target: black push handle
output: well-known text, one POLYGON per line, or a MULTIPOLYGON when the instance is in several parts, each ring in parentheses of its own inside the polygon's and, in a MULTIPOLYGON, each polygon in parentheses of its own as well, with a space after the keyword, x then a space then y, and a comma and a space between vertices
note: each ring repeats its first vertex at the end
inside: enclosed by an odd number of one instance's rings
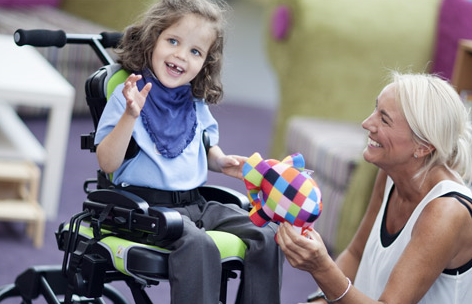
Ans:
POLYGON ((116 48, 118 45, 120 41, 123 36, 123 33, 117 32, 101 32, 100 34, 102 37, 101 44, 102 44, 104 48, 116 48))
POLYGON ((124 33, 116 32, 103 32, 98 35, 84 34, 67 34, 62 30, 56 30, 36 29, 30 30, 18 29, 14 34, 14 40, 16 44, 20 46, 27 45, 38 47, 52 47, 50 46, 63 47, 66 43, 79 44, 92 44, 94 40, 98 40, 104 48, 116 48, 124 33))
POLYGON ((14 41, 18 46, 29 45, 37 47, 50 47, 55 46, 60 48, 67 44, 87 44, 91 46, 103 64, 110 64, 114 63, 114 59, 109 55, 105 48, 116 48, 121 40, 123 33, 117 32, 103 32, 99 34, 68 34, 61 30, 56 30, 36 29, 30 30, 18 29, 14 34, 14 41))
POLYGON ((39 47, 49 47, 51 46, 62 47, 67 43, 66 33, 62 30, 56 30, 58 31, 40 29, 28 30, 18 29, 14 34, 14 40, 17 45, 21 46, 25 45, 29 45, 39 47))

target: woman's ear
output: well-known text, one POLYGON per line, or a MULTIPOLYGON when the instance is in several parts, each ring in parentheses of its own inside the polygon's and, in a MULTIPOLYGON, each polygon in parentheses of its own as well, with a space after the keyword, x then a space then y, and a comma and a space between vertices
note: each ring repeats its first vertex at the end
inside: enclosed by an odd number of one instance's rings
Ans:
POLYGON ((421 158, 426 156, 434 152, 435 151, 435 147, 434 146, 430 144, 422 143, 423 144, 419 144, 414 153, 415 157, 421 158))

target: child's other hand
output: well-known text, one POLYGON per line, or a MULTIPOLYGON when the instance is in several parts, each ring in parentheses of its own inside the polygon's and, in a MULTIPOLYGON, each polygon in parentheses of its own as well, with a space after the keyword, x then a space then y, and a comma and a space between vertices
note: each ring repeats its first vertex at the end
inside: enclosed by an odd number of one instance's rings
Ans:
POLYGON ((217 162, 219 167, 220 167, 221 172, 229 176, 235 177, 236 178, 241 179, 243 178, 242 169, 247 157, 240 156, 236 155, 225 155, 223 156, 218 158, 217 162))
POLYGON ((152 86, 150 82, 146 84, 140 92, 136 84, 136 82, 143 77, 140 75, 136 75, 133 73, 126 79, 124 88, 123 89, 123 94, 126 99, 127 103, 126 108, 126 112, 133 117, 136 118, 139 116, 141 111, 143 107, 149 92, 152 86))

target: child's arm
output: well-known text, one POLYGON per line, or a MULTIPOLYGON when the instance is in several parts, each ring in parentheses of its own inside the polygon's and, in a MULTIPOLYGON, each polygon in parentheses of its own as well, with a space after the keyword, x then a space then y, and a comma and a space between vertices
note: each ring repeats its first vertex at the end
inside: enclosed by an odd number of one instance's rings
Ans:
POLYGON ((242 169, 247 157, 240 156, 236 155, 225 155, 219 146, 214 146, 209 149, 208 155, 208 168, 212 171, 221 172, 229 176, 236 177, 234 178, 242 179, 242 169))
POLYGON ((147 96, 151 88, 151 84, 149 82, 140 92, 135 84, 142 76, 132 74, 127 78, 123 90, 123 94, 126 99, 126 109, 119 121, 112 131, 104 138, 98 146, 96 152, 100 168, 107 173, 111 173, 118 169, 124 159, 127 148, 131 138, 135 122, 143 107, 147 96))

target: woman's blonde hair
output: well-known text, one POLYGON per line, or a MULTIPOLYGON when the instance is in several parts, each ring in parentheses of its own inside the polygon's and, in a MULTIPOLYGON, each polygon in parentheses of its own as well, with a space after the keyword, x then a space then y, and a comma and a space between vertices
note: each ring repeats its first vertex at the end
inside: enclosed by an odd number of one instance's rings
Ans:
POLYGON ((426 158, 424 167, 417 175, 422 175, 437 165, 444 165, 459 175, 466 184, 470 185, 472 181, 472 129, 470 115, 456 91, 448 82, 434 75, 426 74, 401 74, 397 72, 392 72, 392 78, 396 91, 396 99, 413 133, 414 139, 420 144, 433 146, 434 148, 426 158))
POLYGON ((209 50, 201 71, 191 82, 194 96, 198 98, 203 98, 206 102, 215 104, 222 99, 223 91, 221 80, 221 72, 224 38, 223 40, 225 22, 224 15, 228 8, 224 1, 202 0, 160 0, 159 2, 151 6, 149 10, 140 18, 138 22, 126 28, 124 35, 116 51, 118 58, 117 62, 121 64, 123 68, 129 71, 136 72, 142 71, 143 69, 152 67, 152 52, 159 36, 163 31, 178 21, 184 16, 190 14, 195 14, 211 22, 214 26, 216 38, 209 50))

